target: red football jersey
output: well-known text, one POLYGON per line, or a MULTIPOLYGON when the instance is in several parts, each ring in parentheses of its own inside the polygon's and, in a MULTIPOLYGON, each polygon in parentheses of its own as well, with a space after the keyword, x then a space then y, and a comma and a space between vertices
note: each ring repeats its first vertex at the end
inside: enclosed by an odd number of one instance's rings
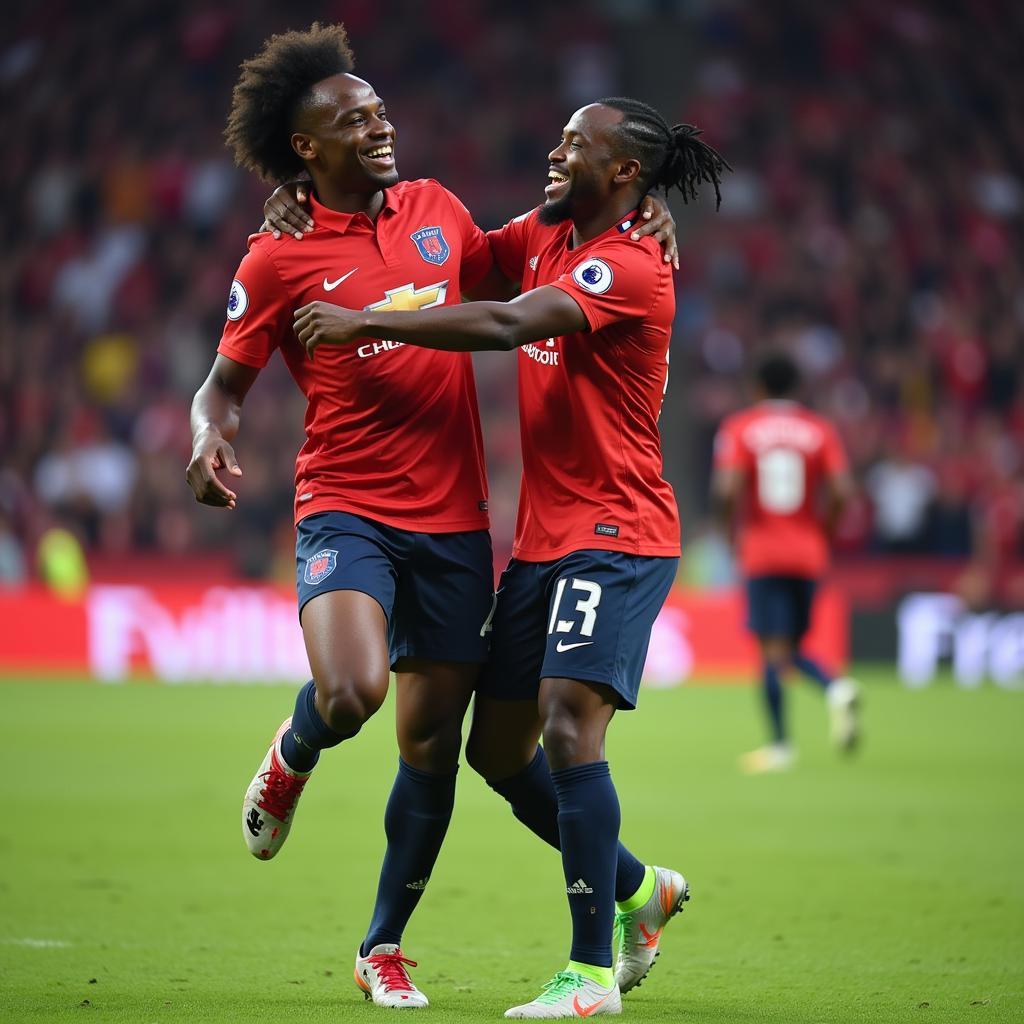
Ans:
POLYGON ((277 347, 308 402, 305 423, 306 440, 296 462, 295 519, 328 510, 352 512, 392 526, 423 532, 450 532, 488 528, 486 478, 471 355, 441 352, 371 338, 342 346, 321 346, 311 361, 293 331, 293 311, 316 298, 354 309, 415 310, 460 302, 460 291, 477 283, 493 265, 489 243, 459 200, 434 180, 403 182, 385 191, 385 204, 375 222, 363 213, 338 213, 311 201, 315 228, 300 240, 263 233, 251 237, 231 290, 226 323, 218 352, 245 365, 263 367, 277 347))
POLYGON ((765 401, 725 419, 715 440, 715 467, 739 469, 746 477, 740 504, 737 541, 740 567, 746 575, 790 575, 816 578, 828 567, 828 539, 817 507, 821 481, 846 471, 847 459, 837 432, 829 421, 793 401, 765 401))
POLYGON ((676 305, 670 266, 663 261, 659 245, 649 237, 635 242, 629 236, 632 217, 571 251, 571 221, 550 227, 540 224, 535 210, 488 234, 497 262, 509 278, 522 281, 523 291, 551 284, 576 299, 591 329, 523 346, 519 351, 519 401, 523 470, 513 556, 524 561, 550 561, 578 549, 598 548, 637 555, 672 556, 680 553, 678 512, 671 486, 663 479, 658 419, 667 381, 670 331, 676 305))

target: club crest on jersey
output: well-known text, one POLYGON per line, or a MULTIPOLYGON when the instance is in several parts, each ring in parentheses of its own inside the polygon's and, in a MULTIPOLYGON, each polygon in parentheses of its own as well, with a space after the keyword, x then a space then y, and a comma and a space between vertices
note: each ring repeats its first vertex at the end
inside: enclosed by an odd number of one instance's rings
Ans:
POLYGON ((440 266, 446 262, 450 254, 450 248, 442 233, 441 227, 436 226, 423 228, 413 233, 410 237, 417 247, 421 256, 426 262, 440 266))
POLYGON ((240 281, 235 279, 232 284, 229 294, 226 314, 228 319, 234 321, 239 319, 247 310, 249 303, 249 299, 246 290, 240 281))
POLYGON ((304 580, 307 584, 315 586, 324 580, 336 569, 338 552, 334 549, 322 549, 306 560, 304 575, 304 580))
POLYGON ((610 288, 613 281, 613 274, 608 264, 599 259, 591 258, 581 263, 573 270, 572 275, 574 281, 586 290, 596 294, 602 294, 610 288))

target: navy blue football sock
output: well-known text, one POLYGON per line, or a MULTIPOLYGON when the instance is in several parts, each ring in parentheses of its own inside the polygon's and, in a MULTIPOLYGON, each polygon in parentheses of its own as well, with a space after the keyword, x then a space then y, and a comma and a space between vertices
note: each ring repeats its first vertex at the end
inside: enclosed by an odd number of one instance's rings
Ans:
POLYGON ((798 653, 793 660, 795 667, 805 675, 818 684, 823 689, 827 689, 832 681, 832 677, 814 660, 802 654, 798 653))
MULTIPOLYGON (((506 779, 488 782, 489 786, 509 803, 515 817, 541 839, 556 849, 560 849, 557 798, 545 752, 539 745, 532 761, 517 774, 506 779)), ((618 855, 615 888, 615 899, 620 902, 625 901, 635 893, 644 881, 645 867, 621 842, 618 847, 618 855)))
POLYGON ((778 744, 786 743, 786 736, 784 718, 784 697, 780 669, 775 665, 767 662, 764 667, 763 682, 763 690, 768 712, 773 741, 778 744))
POLYGON ((416 907, 428 882, 448 827, 454 806, 457 771, 447 775, 432 774, 413 768, 400 758, 398 770, 385 813, 384 822, 388 844, 381 871, 374 911, 367 935, 361 947, 361 955, 366 955, 373 947, 382 943, 400 944, 404 928, 416 907))
POLYGON ((612 967, 611 943, 615 908, 615 880, 620 820, 619 803, 606 761, 599 761, 550 773, 558 799, 558 821, 564 872, 572 922, 572 942, 570 960, 599 967, 612 967))
POLYGON ((281 740, 281 752, 287 765, 297 772, 309 772, 315 767, 321 750, 336 746, 348 737, 337 734, 324 722, 315 706, 315 683, 310 679, 297 694, 290 730, 286 731, 281 740))

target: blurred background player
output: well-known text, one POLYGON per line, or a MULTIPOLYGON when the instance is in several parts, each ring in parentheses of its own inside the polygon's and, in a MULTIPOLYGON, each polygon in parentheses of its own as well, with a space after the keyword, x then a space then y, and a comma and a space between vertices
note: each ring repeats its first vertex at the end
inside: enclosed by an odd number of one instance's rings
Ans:
POLYGON ((525 821, 557 811, 557 825, 573 931, 569 960, 534 1000, 507 1010, 506 1017, 529 1019, 582 1017, 621 1012, 621 992, 637 985, 651 967, 662 928, 687 899, 688 885, 679 872, 645 867, 619 845, 620 806, 604 752, 606 730, 616 710, 635 708, 652 626, 675 578, 679 553, 679 519, 672 487, 663 479, 658 419, 667 382, 669 341, 675 305, 671 273, 653 241, 631 238, 641 200, 650 189, 677 187, 687 200, 703 181, 717 185, 726 163, 688 124, 670 127, 656 110, 635 100, 611 97, 575 111, 550 157, 546 203, 489 234, 498 264, 508 277, 522 282, 523 294, 510 302, 473 302, 457 307, 414 312, 352 311, 318 300, 296 311, 295 333, 316 360, 342 344, 382 337, 449 351, 519 350, 519 406, 524 467, 513 557, 499 582, 490 657, 479 687, 466 757, 525 821), (631 872, 637 895, 619 911, 620 949, 614 968, 612 946, 617 874, 631 872))
POLYGON ((739 565, 746 580, 749 628, 757 636, 761 651, 763 690, 772 742, 741 757, 741 767, 750 773, 788 769, 794 757, 786 726, 782 677, 793 666, 818 685, 825 694, 830 713, 832 739, 843 749, 851 749, 857 741, 857 687, 850 678, 833 679, 827 670, 801 650, 801 642, 809 627, 816 588, 828 565, 830 540, 841 512, 852 491, 845 452, 834 425, 797 402, 800 380, 796 363, 785 354, 771 352, 762 358, 756 372, 757 403, 723 421, 714 448, 713 498, 725 527, 734 535, 739 565))

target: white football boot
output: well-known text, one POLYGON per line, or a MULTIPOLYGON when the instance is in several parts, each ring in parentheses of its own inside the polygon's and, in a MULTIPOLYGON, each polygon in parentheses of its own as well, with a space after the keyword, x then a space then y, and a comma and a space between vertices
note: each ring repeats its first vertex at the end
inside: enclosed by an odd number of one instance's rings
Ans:
POLYGON ((579 1018, 607 1014, 620 1014, 622 1009, 620 990, 616 983, 610 989, 571 970, 566 970, 557 973, 545 986, 541 994, 534 1001, 511 1008, 504 1013, 505 1018, 524 1019, 550 1019, 579 1018))
POLYGON ((831 740, 842 751, 851 751, 856 747, 860 733, 858 712, 860 701, 859 687, 855 680, 847 677, 833 679, 826 692, 829 714, 831 740))
POLYGON ((671 918, 682 910, 690 895, 688 883, 682 875, 672 870, 655 866, 656 881, 654 891, 646 903, 632 911, 617 913, 615 919, 615 943, 617 950, 615 969, 615 979, 623 995, 639 985, 651 970, 659 954, 659 945, 663 930, 671 918))
POLYGON ((429 1006, 427 998, 411 981, 405 966, 416 967, 417 963, 404 957, 399 947, 394 944, 377 944, 365 958, 357 951, 354 972, 355 981, 363 992, 366 999, 372 999, 374 1004, 391 1008, 422 1008, 429 1006))
POLYGON ((243 802, 242 827, 243 836, 250 852, 259 859, 267 860, 275 856, 287 837, 293 820, 295 807, 310 774, 294 772, 286 763, 281 755, 281 738, 291 725, 290 716, 278 729, 271 746, 258 771, 249 785, 243 802))
POLYGON ((772 744, 754 750, 740 756, 740 769, 747 774, 760 774, 786 771, 792 766, 795 760, 795 754, 792 748, 787 744, 772 744))

